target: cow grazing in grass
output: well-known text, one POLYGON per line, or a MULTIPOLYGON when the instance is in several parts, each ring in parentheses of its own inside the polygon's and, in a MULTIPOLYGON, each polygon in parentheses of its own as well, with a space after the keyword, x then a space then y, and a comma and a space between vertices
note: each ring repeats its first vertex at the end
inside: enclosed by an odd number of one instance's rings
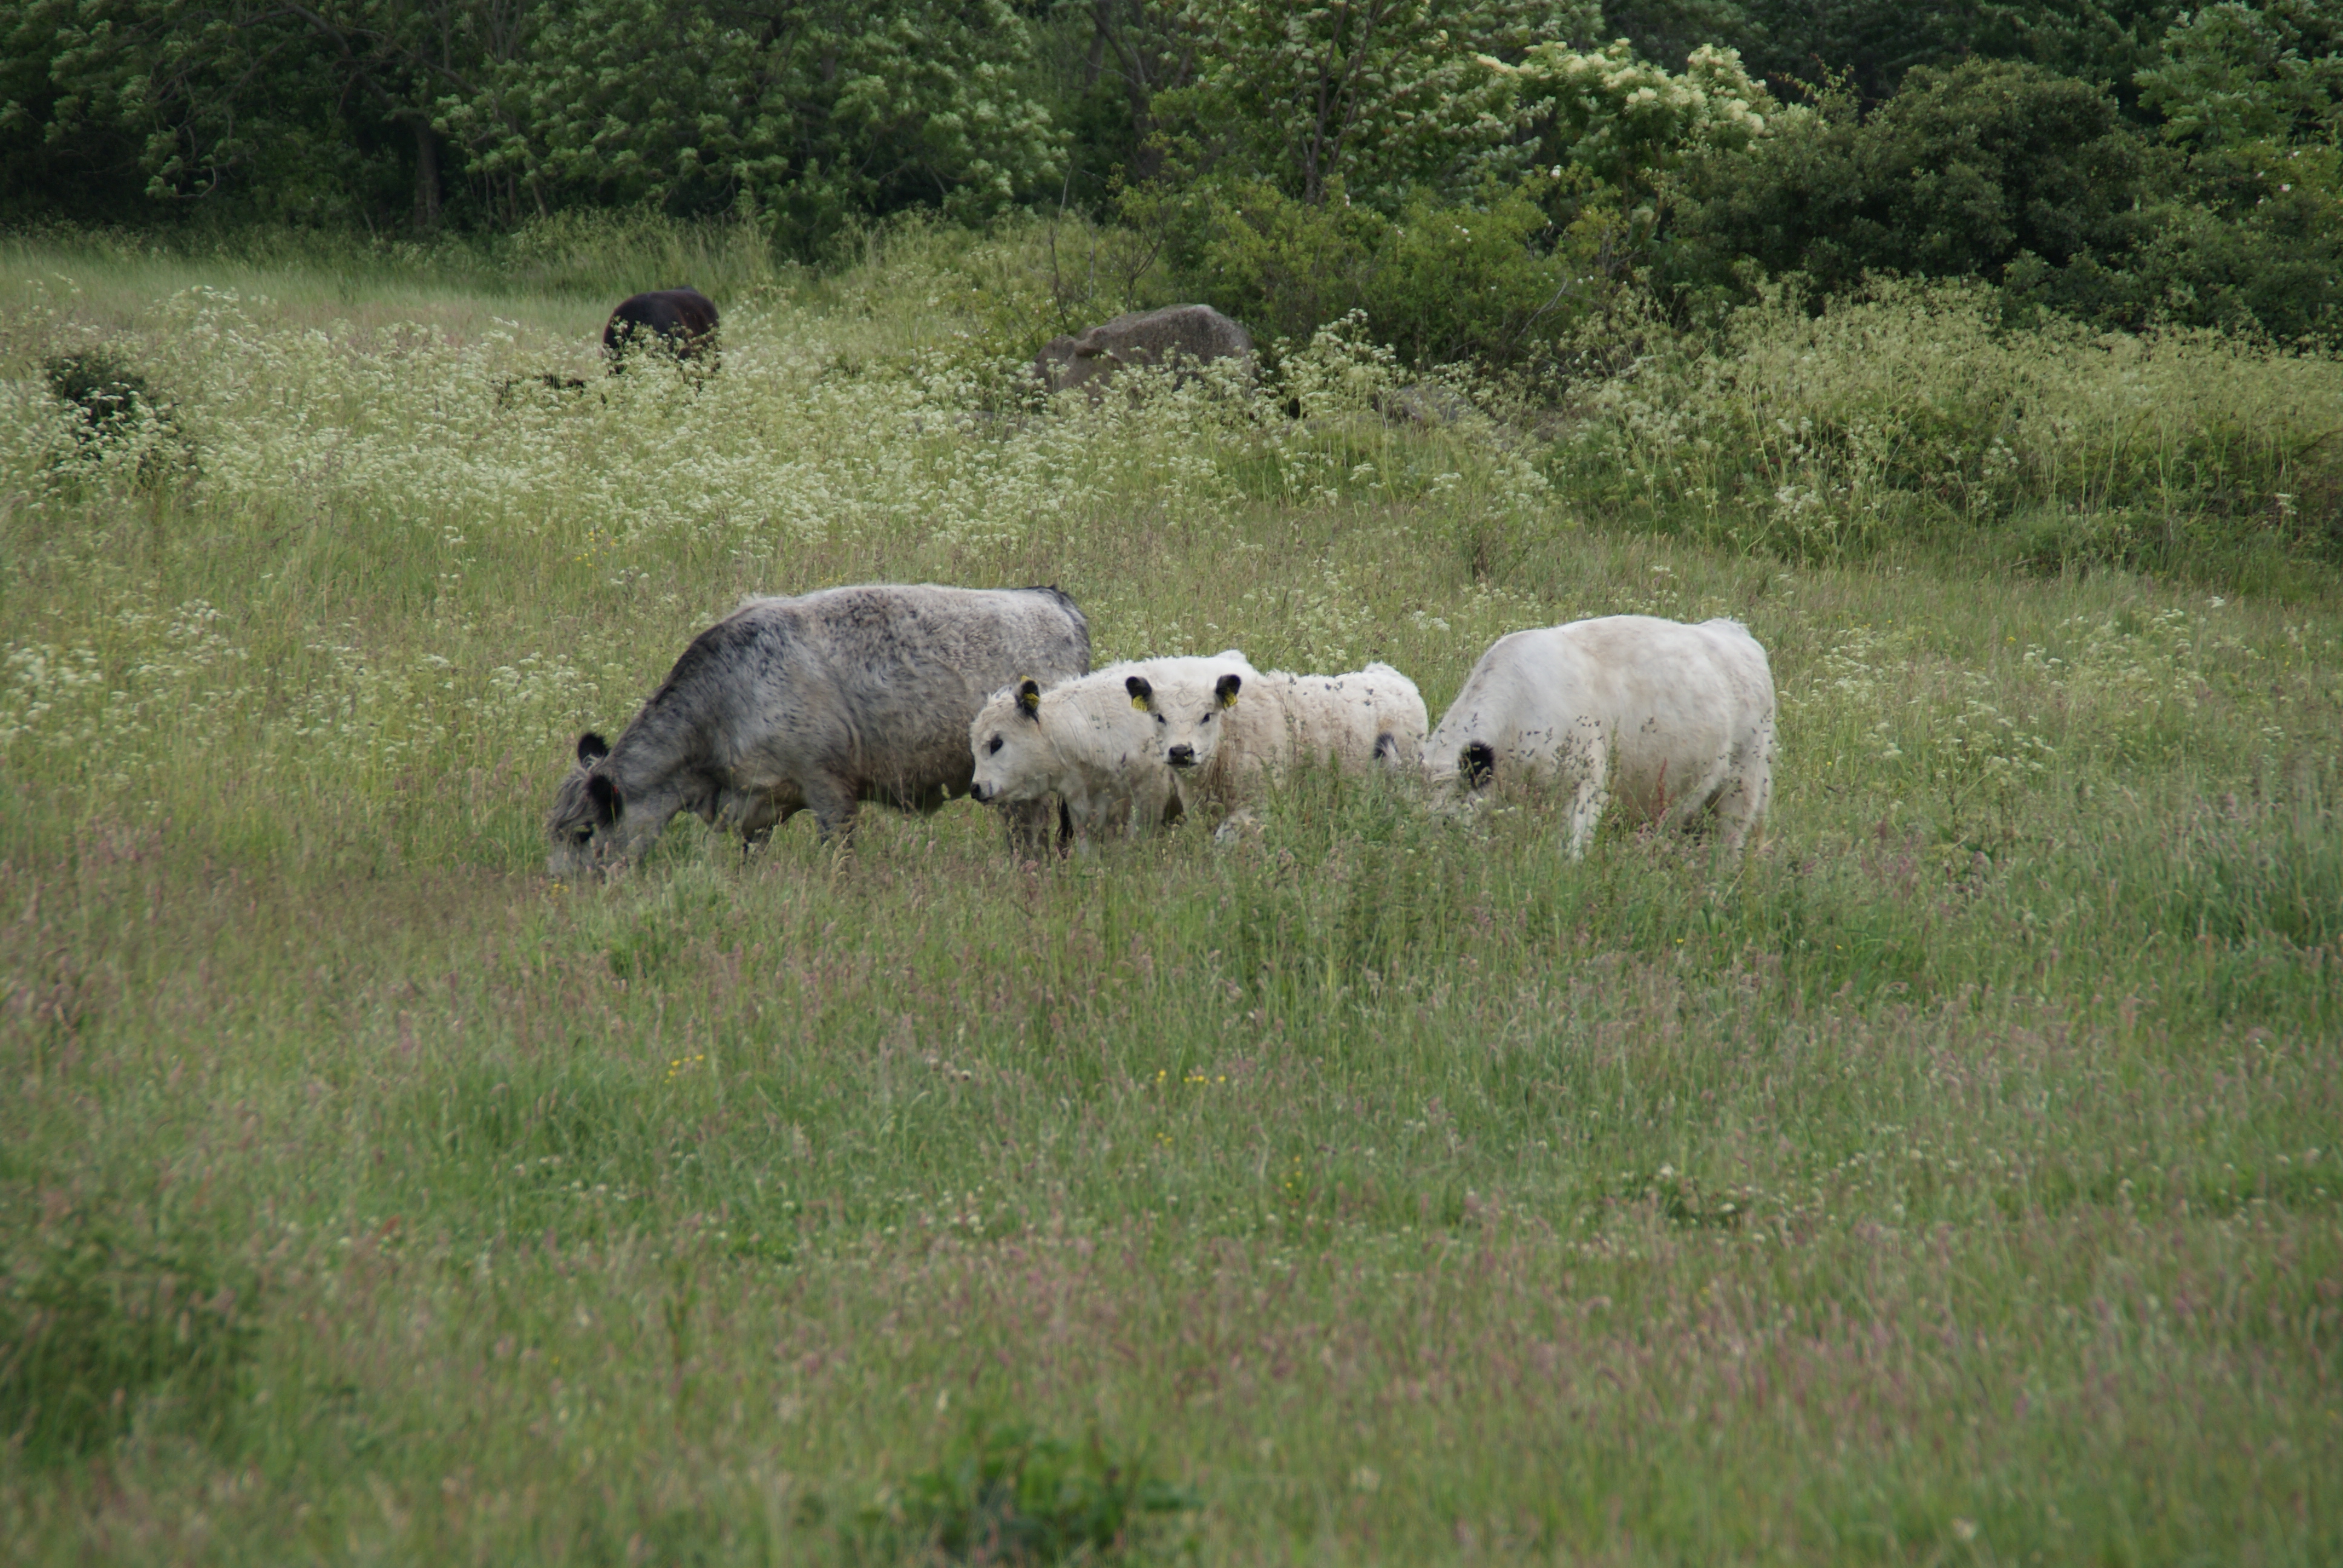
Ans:
POLYGON ((1064 801, 1071 831, 1083 844, 1117 832, 1135 839, 1179 819, 1184 807, 1172 769, 1163 760, 1160 716, 1154 706, 1158 690, 1211 690, 1222 675, 1254 673, 1242 653, 1231 650, 1208 658, 1180 657, 1121 663, 1051 687, 1029 678, 991 695, 970 729, 977 799, 1006 804, 1041 800, 1054 793, 1064 801))
MULTIPOLYGON (((548 819, 551 871, 563 876, 621 864, 643 852, 678 812, 689 811, 758 842, 796 811, 811 810, 825 839, 847 834, 864 799, 924 813, 970 789, 970 724, 989 693, 1031 671, 1055 681, 1087 670, 1091 638, 1083 615, 1059 589, 974 590, 931 586, 870 585, 750 601, 694 639, 615 743, 585 734, 548 819)), ((1005 809, 1013 844, 1031 851, 1045 846, 1055 815, 1044 800, 1005 809)))
POLYGON ((1094 397, 1119 368, 1203 364, 1228 357, 1252 362, 1253 343, 1244 327, 1205 305, 1183 305, 1121 316, 1076 336, 1062 336, 1048 342, 1034 363, 1034 374, 1051 393, 1089 385, 1094 397))
POLYGON ((620 303, 611 314, 603 335, 603 348, 612 374, 620 372, 630 357, 645 349, 658 347, 679 361, 713 370, 719 365, 719 313, 713 302, 689 286, 638 293, 620 303))
POLYGON ((1358 671, 1335 676, 1229 671, 1210 684, 1158 694, 1162 754, 1190 797, 1228 809, 1242 809, 1266 786, 1301 761, 1330 762, 1355 773, 1380 763, 1413 773, 1419 763, 1429 720, 1415 684, 1391 666, 1376 663, 1358 671))
POLYGON ((1568 853, 1581 858, 1607 805, 1615 801, 1637 819, 1683 830, 1715 824, 1727 849, 1738 853, 1755 831, 1760 838, 1770 800, 1775 720, 1775 691, 1766 653, 1740 623, 1726 618, 1689 625, 1650 617, 1619 616, 1515 633, 1497 640, 1481 658, 1425 747, 1425 769, 1434 789, 1484 790, 1495 780, 1517 776, 1568 792, 1571 802, 1568 853))

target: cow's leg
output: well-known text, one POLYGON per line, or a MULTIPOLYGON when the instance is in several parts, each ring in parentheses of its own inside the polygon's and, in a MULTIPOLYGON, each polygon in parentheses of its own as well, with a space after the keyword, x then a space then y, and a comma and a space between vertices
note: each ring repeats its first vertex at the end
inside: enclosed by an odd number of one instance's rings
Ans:
POLYGON ((1574 793, 1569 817, 1568 857, 1574 861, 1583 859, 1598 826, 1608 799, 1608 792, 1599 776, 1591 772, 1582 778, 1574 793))
POLYGON ((835 777, 817 776, 805 781, 804 789, 807 807, 814 812, 818 833, 824 842, 850 848, 859 804, 857 793, 847 782, 835 777))
POLYGON ((796 808, 786 808, 769 795, 743 814, 739 825, 745 860, 756 851, 769 845, 776 827, 793 812, 796 808))
POLYGON ((1065 825, 1069 830, 1071 854, 1088 856, 1100 834, 1111 830, 1117 823, 1113 801, 1100 799, 1086 790, 1064 796, 1065 825))
POLYGON ((1167 811, 1178 799, 1176 789, 1167 779, 1161 788, 1142 784, 1133 791, 1126 831, 1128 837, 1135 840, 1150 836, 1165 822, 1167 811))
POLYGON ((1739 855, 1747 848, 1762 848, 1772 787, 1770 758, 1761 750, 1733 773, 1715 809, 1724 848, 1728 853, 1739 855))
POLYGON ((1051 829, 1063 810, 1048 797, 1039 800, 1007 803, 999 808, 1006 830, 1008 848, 1012 858, 1021 859, 1045 858, 1051 847, 1051 829))
POLYGON ((1162 779, 1161 790, 1151 797, 1152 816, 1150 827, 1155 829, 1168 831, 1182 823, 1187 816, 1184 795, 1178 775, 1168 775, 1162 779))

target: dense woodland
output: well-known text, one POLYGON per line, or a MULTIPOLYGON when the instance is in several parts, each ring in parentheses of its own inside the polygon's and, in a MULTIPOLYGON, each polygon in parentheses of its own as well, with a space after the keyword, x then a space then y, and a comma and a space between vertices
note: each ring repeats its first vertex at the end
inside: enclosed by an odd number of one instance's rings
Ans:
POLYGON ((2338 130, 2343 126, 2343 7, 2329 0, 2182 6, 2148 1, 1607 0, 0 0, 0 218, 207 235, 264 224, 395 239, 492 236, 593 208, 754 222, 782 254, 809 259, 906 210, 980 225, 1023 208, 1107 225, 1127 293, 1208 298, 1269 336, 1299 335, 1355 309, 1411 362, 1530 362, 1624 289, 1687 322, 1785 276, 1819 297, 1885 273, 1985 278, 2015 313, 2053 308, 2105 327, 2210 326, 2332 346, 2343 333, 2338 130))

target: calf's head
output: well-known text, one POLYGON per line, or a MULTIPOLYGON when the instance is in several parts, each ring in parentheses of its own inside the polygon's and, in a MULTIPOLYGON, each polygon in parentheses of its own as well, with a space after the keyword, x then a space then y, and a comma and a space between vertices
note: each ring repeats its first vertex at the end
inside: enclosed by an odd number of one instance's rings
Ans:
POLYGON ((625 815, 625 799, 602 766, 610 751, 601 736, 589 731, 578 738, 576 765, 559 786, 546 825, 549 842, 548 870, 557 877, 582 876, 605 869, 624 855, 620 826, 625 815))
POLYGON ((1042 691, 1037 680, 1029 677, 990 697, 970 727, 975 768, 970 794, 980 803, 1013 803, 1038 799, 1052 790, 1059 763, 1042 711, 1042 691))
POLYGON ((1227 670, 1209 687, 1158 693, 1140 689, 1146 684, 1134 676, 1126 684, 1131 688, 1134 704, 1157 716, 1163 759, 1182 773, 1208 766, 1214 758, 1227 729, 1225 715, 1236 703, 1244 681, 1242 674, 1227 670))

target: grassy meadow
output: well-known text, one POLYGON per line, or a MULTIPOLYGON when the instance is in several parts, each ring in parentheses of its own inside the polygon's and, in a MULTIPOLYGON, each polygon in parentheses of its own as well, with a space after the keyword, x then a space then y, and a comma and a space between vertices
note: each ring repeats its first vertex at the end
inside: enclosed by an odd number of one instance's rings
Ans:
POLYGON ((1816 318, 1779 298, 1692 346, 1656 324, 1612 324, 1561 392, 1457 383, 1457 419, 1385 418, 1403 372, 1350 332, 1285 348, 1262 390, 1204 383, 1038 412, 1011 372, 1071 309, 1041 236, 907 233, 833 271, 779 268, 739 248, 544 246, 498 276, 432 262, 162 256, 121 241, 0 246, 0 1534, 16 1563, 642 1563, 973 1561, 2322 1563, 2343 1547, 2343 363, 2201 334, 2122 340, 2001 321, 1975 292, 1890 288, 1816 318), (867 816, 846 855, 796 819, 755 859, 684 819, 632 875, 588 888, 546 877, 539 820, 580 729, 616 733, 691 635, 746 595, 877 579, 1064 586, 1090 615, 1097 659, 1241 646, 1263 668, 1401 668, 1438 712, 1503 631, 1613 611, 1742 618, 1773 656, 1783 738, 1768 846, 1739 867, 1616 821, 1572 865, 1550 803, 1518 794, 1459 822, 1383 782, 1305 775, 1232 844, 1196 829, 1053 864, 1013 864, 982 809, 867 816), (687 268, 727 311, 720 375, 599 377, 593 344, 611 301, 687 268), (96 354, 145 377, 144 409, 101 434, 48 395, 45 363, 96 354))

